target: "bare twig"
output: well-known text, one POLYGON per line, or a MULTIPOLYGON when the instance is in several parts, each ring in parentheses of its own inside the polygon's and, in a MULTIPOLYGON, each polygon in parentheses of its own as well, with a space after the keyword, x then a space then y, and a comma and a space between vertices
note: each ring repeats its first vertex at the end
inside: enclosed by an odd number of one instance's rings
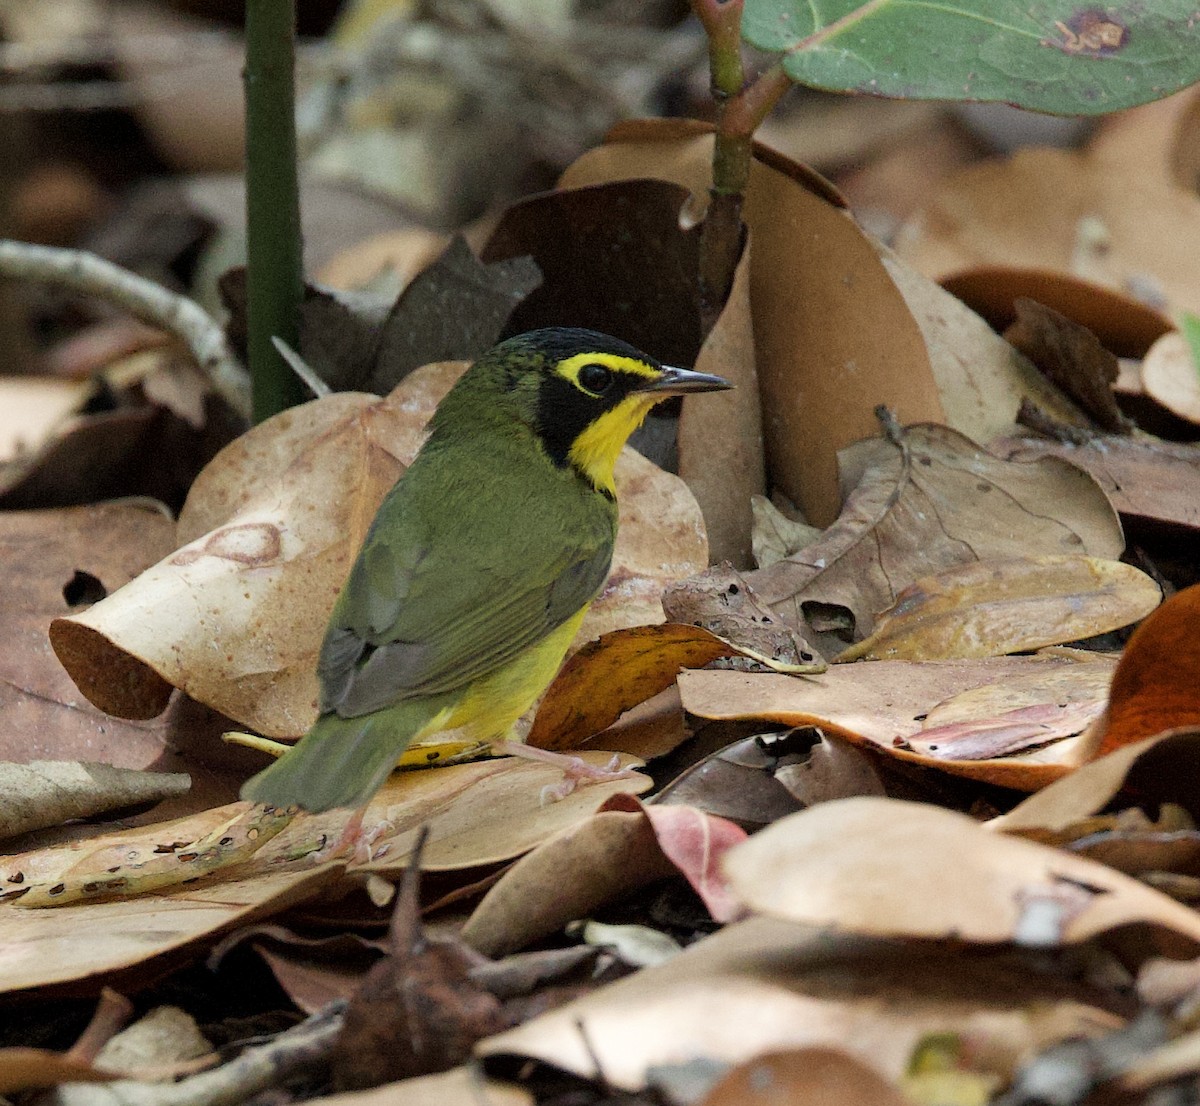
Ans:
POLYGON ((35 245, 0 238, 0 277, 55 285, 83 295, 93 296, 125 309, 144 322, 166 330, 184 343, 219 395, 240 415, 250 417, 249 377, 226 341, 224 331, 197 303, 95 255, 83 251, 35 245))
POLYGON ((270 1087, 277 1086, 295 1073, 325 1064, 343 1023, 344 1002, 334 1002, 296 1027, 284 1032, 268 1044, 245 1051, 233 1061, 218 1068, 169 1084, 119 1080, 105 1084, 63 1083, 46 1098, 50 1106, 233 1106, 270 1087))

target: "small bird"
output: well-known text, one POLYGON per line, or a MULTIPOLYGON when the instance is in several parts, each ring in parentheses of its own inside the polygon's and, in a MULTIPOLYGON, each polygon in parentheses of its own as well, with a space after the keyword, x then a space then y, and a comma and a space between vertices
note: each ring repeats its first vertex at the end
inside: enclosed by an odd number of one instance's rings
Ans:
POLYGON ((459 726, 481 743, 502 739, 553 678, 586 612, 609 573, 617 526, 614 466, 626 440, 655 404, 671 396, 731 387, 722 377, 664 365, 620 340, 585 329, 551 328, 524 333, 497 345, 472 365, 443 399, 429 423, 430 435, 417 457, 384 499, 337 601, 319 654, 320 716, 300 742, 242 787, 243 799, 318 812, 337 807, 364 809, 410 743, 459 726))

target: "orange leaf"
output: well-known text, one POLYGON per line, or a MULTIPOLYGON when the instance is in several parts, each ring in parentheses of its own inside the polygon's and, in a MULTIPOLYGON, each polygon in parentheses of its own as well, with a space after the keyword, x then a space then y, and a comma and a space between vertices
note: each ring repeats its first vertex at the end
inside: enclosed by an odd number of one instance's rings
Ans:
POLYGON ((1196 635, 1200 617, 1200 584, 1183 590, 1165 602, 1140 625, 1127 644, 1113 678, 1106 721, 1096 751, 1097 756, 1172 728, 1200 725, 1200 638, 1196 635))

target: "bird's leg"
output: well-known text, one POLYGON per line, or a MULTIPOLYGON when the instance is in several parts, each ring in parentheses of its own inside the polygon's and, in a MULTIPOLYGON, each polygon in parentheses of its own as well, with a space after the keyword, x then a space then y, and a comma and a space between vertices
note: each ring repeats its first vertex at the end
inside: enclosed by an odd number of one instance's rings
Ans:
POLYGON ((494 753, 515 756, 552 765, 560 769, 564 775, 560 783, 543 788, 541 796, 543 803, 561 800, 578 788, 591 784, 609 782, 616 780, 638 778, 639 773, 632 769, 621 769, 619 754, 615 754, 605 766, 592 765, 579 756, 555 752, 530 746, 520 742, 507 740, 492 743, 491 748, 494 753))
POLYGON ((365 830, 363 826, 367 803, 353 811, 336 840, 312 854, 313 862, 320 863, 333 859, 346 858, 357 864, 369 863, 376 855, 382 855, 386 848, 373 855, 372 847, 379 838, 395 828, 391 822, 384 820, 365 830))

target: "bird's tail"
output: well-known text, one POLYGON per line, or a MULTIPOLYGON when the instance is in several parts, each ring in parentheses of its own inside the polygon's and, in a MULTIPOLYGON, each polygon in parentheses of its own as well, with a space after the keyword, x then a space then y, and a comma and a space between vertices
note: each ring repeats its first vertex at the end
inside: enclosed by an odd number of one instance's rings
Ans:
POLYGON ((359 717, 345 719, 333 713, 320 716, 310 731, 291 749, 241 787, 241 798, 282 807, 295 805, 314 813, 337 807, 357 808, 365 805, 383 783, 410 742, 429 726, 437 712, 436 702, 414 701, 359 717))

